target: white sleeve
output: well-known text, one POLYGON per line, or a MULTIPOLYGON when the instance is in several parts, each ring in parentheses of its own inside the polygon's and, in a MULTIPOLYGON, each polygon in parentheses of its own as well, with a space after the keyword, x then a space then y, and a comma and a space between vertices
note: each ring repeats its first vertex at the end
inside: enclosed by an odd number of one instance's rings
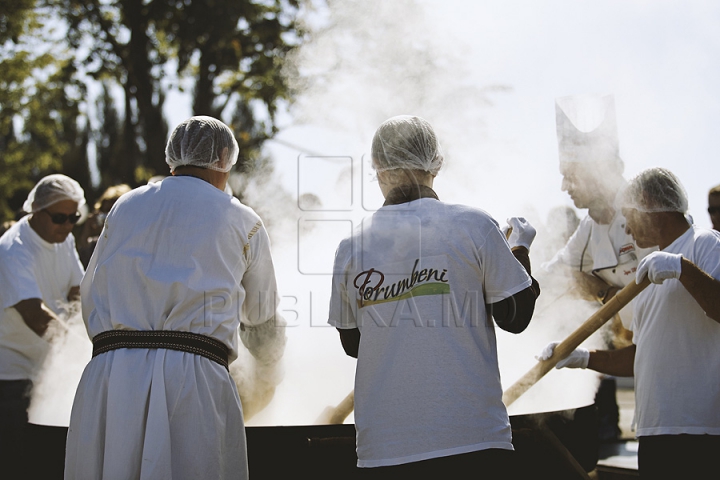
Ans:
POLYGON ((588 250, 592 226, 592 221, 588 215, 581 222, 578 227, 561 250, 557 252, 551 260, 541 266, 543 269, 549 272, 555 272, 568 267, 574 270, 587 270, 592 268, 592 258, 591 254, 588 250))
POLYGON ((346 240, 341 243, 336 252, 333 271, 332 286, 328 319, 328 323, 336 328, 345 329, 357 328, 356 310, 353 306, 354 299, 349 299, 347 288, 347 273, 350 261, 350 253, 348 250, 348 245, 351 241, 346 240))
POLYGON ((699 237, 695 244, 695 250, 694 255, 695 259, 691 259, 698 267, 712 277, 716 279, 720 280, 720 234, 713 231, 708 235, 704 235, 699 237))
POLYGON ((36 278, 32 255, 17 250, 13 250, 9 252, 4 252, 3 258, 0 258, 0 285, 2 285, 2 309, 14 306, 20 301, 35 298, 42 299, 42 294, 36 278))
POLYGON ((530 286, 532 282, 524 267, 519 262, 512 253, 508 244, 503 235, 498 228, 492 228, 486 237, 484 243, 479 247, 483 276, 483 286, 486 303, 495 303, 511 296, 530 286))
POLYGON ((241 282, 246 294, 242 307, 244 323, 255 326, 263 323, 274 317, 279 303, 275 271, 270 249, 270 240, 265 227, 261 226, 248 242, 249 247, 247 268, 241 282))

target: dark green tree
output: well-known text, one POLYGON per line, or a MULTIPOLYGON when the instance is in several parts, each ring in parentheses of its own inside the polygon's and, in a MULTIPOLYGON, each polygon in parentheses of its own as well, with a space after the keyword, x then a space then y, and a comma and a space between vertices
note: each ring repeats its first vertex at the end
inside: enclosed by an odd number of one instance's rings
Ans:
POLYGON ((280 102, 289 100, 290 95, 281 70, 289 52, 304 38, 297 24, 298 0, 0 0, 0 205, 0 216, 11 218, 36 180, 49 173, 62 172, 75 178, 84 186, 89 204, 110 184, 125 183, 136 186, 155 174, 165 174, 164 148, 169 128, 163 114, 169 93, 186 92, 194 114, 203 114, 225 119, 236 130, 243 160, 256 163, 262 143, 276 133, 276 115, 280 102), (100 173, 100 185, 91 185, 87 151, 91 152, 100 173))
POLYGON ((124 135, 125 130, 124 120, 117 107, 117 99, 111 95, 111 85, 105 80, 102 84, 102 93, 96 101, 96 120, 98 127, 93 133, 96 157, 96 165, 100 175, 100 183, 98 187, 98 192, 102 192, 109 186, 125 182, 134 177, 135 164, 130 160, 136 157, 135 140, 132 135, 124 135))
POLYGON ((0 4, 0 42, 2 46, 0 53, 0 214, 4 220, 13 218, 21 206, 28 191, 39 178, 53 172, 66 172, 88 186, 90 182, 86 155, 87 135, 86 126, 79 119, 81 102, 85 96, 84 86, 77 81, 71 56, 44 40, 48 32, 48 13, 37 9, 34 0, 3 0, 0 4))
MULTIPOLYGON (((241 142, 246 148, 241 154, 242 158, 253 158, 263 141, 275 133, 275 118, 278 102, 288 98, 288 90, 280 70, 288 52, 298 43, 302 35, 296 23, 298 0, 120 0, 113 2, 97 0, 44 0, 62 14, 69 28, 68 40, 71 46, 84 54, 79 60, 91 77, 121 86, 125 96, 125 106, 123 135, 127 138, 134 137, 133 154, 122 157, 130 166, 118 166, 120 175, 108 174, 129 183, 140 183, 152 174, 165 174, 164 149, 169 129, 163 116, 165 99, 170 91, 190 88, 193 113, 222 117, 242 118, 241 123, 253 125, 250 139, 241 142), (127 170, 134 171, 134 178, 127 178, 127 170), (254 128, 255 123, 264 124, 263 128, 254 128)), ((99 165, 113 165, 105 160, 99 157, 99 165)), ((126 154, 131 146, 125 144, 126 154)))

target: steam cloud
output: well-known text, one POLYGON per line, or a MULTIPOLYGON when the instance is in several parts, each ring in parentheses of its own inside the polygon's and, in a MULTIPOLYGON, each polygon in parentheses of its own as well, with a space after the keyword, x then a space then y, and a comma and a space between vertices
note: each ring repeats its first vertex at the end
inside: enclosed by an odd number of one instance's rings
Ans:
MULTIPOLYGON (((313 296, 322 296, 324 301, 310 304, 323 310, 319 313, 313 310, 309 325, 320 327, 326 320, 332 258, 341 235, 323 227, 323 220, 346 220, 354 227, 380 203, 378 186, 362 178, 360 189, 348 180, 349 171, 366 173, 367 156, 373 132, 382 121, 397 114, 414 114, 426 118, 435 128, 446 156, 446 165, 436 180, 436 190, 442 200, 489 208, 477 199, 491 199, 493 204, 502 203, 504 197, 523 193, 502 190, 492 172, 501 158, 478 158, 478 144, 482 144, 486 130, 483 120, 495 97, 511 90, 505 85, 478 86, 469 80, 462 55, 464 44, 437 29, 421 3, 409 0, 353 2, 340 0, 330 3, 328 18, 313 27, 312 40, 297 51, 291 81, 301 94, 292 111, 295 121, 327 132, 327 144, 306 145, 309 150, 349 155, 354 159, 344 170, 338 167, 314 172, 325 179, 325 190, 342 186, 360 193, 361 198, 340 214, 332 212, 333 206, 325 204, 326 212, 300 212, 301 220, 316 219, 318 227, 302 234, 298 242, 312 244, 312 248, 298 247, 299 265, 303 256, 313 255, 328 275, 314 277, 291 271, 293 265, 281 264, 282 275, 308 286, 313 296), (344 150, 332 152, 338 134, 344 142, 344 150)), ((576 225, 561 213, 545 222, 538 215, 528 198, 528 209, 513 213, 527 217, 538 230, 538 239, 531 253, 535 274, 544 290, 529 330, 518 336, 497 331, 503 387, 508 387, 535 364, 535 357, 549 341, 563 339, 598 309, 598 304, 570 294, 568 277, 544 275, 539 266, 558 250, 576 225)), ((288 358, 296 359, 293 352, 301 341, 306 351, 311 348, 317 361, 302 364, 316 372, 311 382, 306 369, 289 368, 284 382, 278 389, 276 400, 257 420, 266 424, 305 423, 314 416, 298 412, 305 409, 322 414, 322 407, 339 405, 353 386, 354 360, 345 360, 336 333, 325 328, 309 328, 304 321, 289 329, 288 358), (299 390, 316 390, 315 401, 294 409, 295 416, 283 414, 289 385, 299 390), (316 377, 328 377, 326 382, 317 381, 316 377)), ((553 370, 511 407, 510 414, 558 410, 592 404, 599 376, 587 371, 553 370)), ((584 345, 601 346, 603 332, 596 333, 584 345)), ((282 239, 282 248, 290 247, 292 239, 282 239)), ((296 283, 283 293, 300 291, 296 283)), ((308 191, 322 198, 322 190, 308 191)), ((298 159, 301 176, 304 158, 298 159)))
POLYGON ((50 322, 46 336, 50 344, 50 349, 33 386, 28 414, 30 423, 43 425, 68 426, 73 399, 83 371, 92 354, 92 344, 87 335, 80 311, 80 302, 76 301, 65 306, 57 322, 50 322))

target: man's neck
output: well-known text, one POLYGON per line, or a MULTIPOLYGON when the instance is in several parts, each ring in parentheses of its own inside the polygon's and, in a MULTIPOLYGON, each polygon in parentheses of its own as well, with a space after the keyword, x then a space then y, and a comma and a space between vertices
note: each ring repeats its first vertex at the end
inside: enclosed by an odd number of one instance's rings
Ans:
POLYGON ((172 173, 173 176, 192 176, 204 180, 217 188, 224 191, 227 182, 228 174, 220 171, 209 169, 192 166, 181 166, 174 169, 172 173))
POLYGON ((589 208, 588 215, 598 224, 605 225, 610 224, 615 215, 615 209, 609 205, 605 204, 600 206, 593 206, 589 208))
POLYGON ((662 215, 664 217, 661 225, 658 229, 659 238, 658 247, 661 251, 665 249, 686 232, 691 227, 684 215, 677 212, 667 212, 662 215))
POLYGON ((431 187, 424 185, 413 185, 407 184, 395 187, 389 192, 383 205, 383 206, 396 205, 413 201, 422 198, 432 198, 439 200, 437 195, 431 187))

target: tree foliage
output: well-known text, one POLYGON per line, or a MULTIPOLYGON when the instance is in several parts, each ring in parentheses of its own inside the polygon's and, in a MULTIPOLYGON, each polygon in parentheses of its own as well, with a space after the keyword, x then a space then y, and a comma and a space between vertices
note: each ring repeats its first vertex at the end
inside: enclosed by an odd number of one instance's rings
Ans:
POLYGON ((0 21, 0 40, 3 46, 0 56, 0 173, 0 215, 5 219, 14 218, 28 191, 41 176, 62 170, 82 181, 90 181, 86 150, 87 131, 79 120, 81 102, 85 95, 85 87, 77 81, 71 56, 44 42, 42 36, 48 32, 42 28, 46 19, 43 13, 36 10, 33 0, 4 0, 3 9, 5 13, 0 21))
POLYGON ((163 154, 169 128, 164 114, 168 97, 177 98, 176 92, 189 96, 193 114, 214 116, 228 122, 237 134, 243 161, 255 161, 263 142, 276 133, 276 116, 280 102, 289 100, 288 87, 280 71, 287 56, 304 36, 297 23, 299 0, 0 0, 0 44, 4 45, 0 58, 0 213, 7 218, 33 183, 43 175, 59 170, 79 180, 87 192, 89 202, 110 184, 127 183, 134 186, 145 182, 151 175, 168 173, 163 154), (100 174, 100 185, 91 186, 87 151, 94 160, 100 174), (47 36, 49 27, 62 34, 47 36))
POLYGON ((125 115, 125 127, 132 129, 137 137, 135 153, 124 161, 135 162, 134 171, 141 167, 149 175, 165 173, 164 150, 168 129, 163 117, 163 107, 169 91, 191 88, 193 114, 229 119, 239 111, 245 123, 257 125, 265 121, 265 128, 239 131, 240 143, 245 147, 240 156, 251 157, 255 155, 260 144, 274 133, 274 118, 279 100, 287 98, 287 89, 280 70, 285 57, 301 36, 295 20, 298 4, 296 0, 237 1, 215 0, 123 0, 112 2, 97 0, 47 0, 60 10, 69 26, 68 38, 71 46, 79 51, 87 46, 87 53, 80 59, 90 76, 122 87, 131 115, 125 115))

